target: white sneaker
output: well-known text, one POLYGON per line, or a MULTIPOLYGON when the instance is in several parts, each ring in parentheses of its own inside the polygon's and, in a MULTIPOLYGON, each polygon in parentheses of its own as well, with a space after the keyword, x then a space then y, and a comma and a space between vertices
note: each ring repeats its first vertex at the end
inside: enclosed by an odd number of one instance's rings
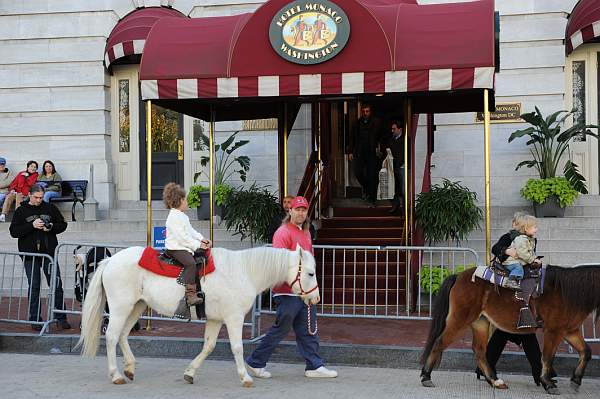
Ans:
POLYGON ((305 372, 305 376, 309 378, 334 378, 338 376, 338 372, 334 370, 330 370, 323 366, 320 367, 314 370, 306 370, 305 372))
POLYGON ((6 220, 6 216, 4 214, 0 214, 0 222, 5 222, 6 220))
POLYGON ((267 369, 263 368, 254 368, 246 364, 247 369, 248 369, 253 376, 258 378, 267 379, 272 377, 271 373, 265 370, 267 369))

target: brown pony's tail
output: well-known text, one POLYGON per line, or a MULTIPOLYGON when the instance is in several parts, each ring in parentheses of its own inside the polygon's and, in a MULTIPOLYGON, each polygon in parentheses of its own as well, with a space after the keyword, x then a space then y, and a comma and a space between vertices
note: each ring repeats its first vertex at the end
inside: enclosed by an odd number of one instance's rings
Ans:
POLYGON ((446 326, 446 319, 449 313, 450 297, 450 292, 456 281, 458 275, 454 274, 447 277, 443 282, 433 303, 432 318, 428 339, 424 351, 420 360, 422 364, 424 364, 432 351, 434 345, 443 332, 446 326))

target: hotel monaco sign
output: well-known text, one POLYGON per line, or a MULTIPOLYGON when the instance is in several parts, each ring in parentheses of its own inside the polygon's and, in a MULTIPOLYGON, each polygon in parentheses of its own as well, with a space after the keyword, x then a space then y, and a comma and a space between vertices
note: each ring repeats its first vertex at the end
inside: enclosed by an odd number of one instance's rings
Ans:
POLYGON ((291 62, 301 64, 318 64, 333 58, 342 51, 348 40, 350 33, 350 24, 347 16, 341 8, 330 1, 323 0, 321 1, 295 1, 285 6, 274 16, 269 29, 269 35, 271 44, 278 55, 291 62))

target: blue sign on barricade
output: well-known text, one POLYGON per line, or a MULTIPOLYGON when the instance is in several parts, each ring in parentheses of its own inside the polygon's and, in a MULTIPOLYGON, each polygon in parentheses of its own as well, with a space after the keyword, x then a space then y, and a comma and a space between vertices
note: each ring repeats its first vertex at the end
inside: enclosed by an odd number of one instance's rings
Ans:
POLYGON ((166 231, 166 227, 160 226, 154 226, 153 229, 153 247, 156 249, 164 249, 165 247, 166 231))

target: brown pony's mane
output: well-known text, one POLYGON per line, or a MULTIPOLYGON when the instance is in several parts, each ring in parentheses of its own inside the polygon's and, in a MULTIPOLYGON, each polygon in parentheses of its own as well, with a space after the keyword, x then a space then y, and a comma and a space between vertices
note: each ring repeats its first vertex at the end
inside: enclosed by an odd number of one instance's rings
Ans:
POLYGON ((559 291, 566 305, 572 310, 590 313, 595 310, 597 311, 597 316, 600 315, 600 265, 584 266, 576 267, 572 268, 548 265, 545 284, 559 291))

